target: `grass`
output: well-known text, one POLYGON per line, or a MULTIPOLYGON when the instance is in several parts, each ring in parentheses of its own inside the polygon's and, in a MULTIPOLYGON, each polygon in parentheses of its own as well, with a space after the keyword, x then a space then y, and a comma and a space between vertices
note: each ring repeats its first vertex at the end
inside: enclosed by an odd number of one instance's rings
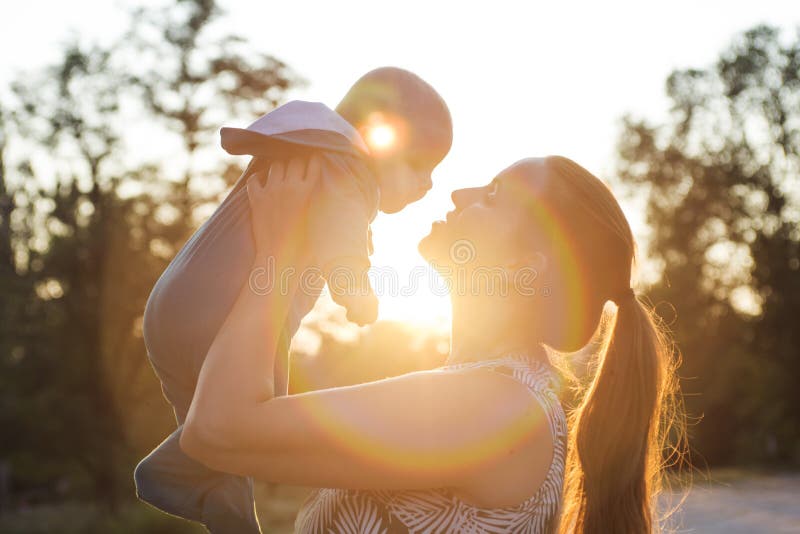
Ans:
MULTIPOLYGON (((199 534, 208 532, 200 525, 164 514, 138 501, 129 501, 112 514, 102 507, 89 503, 65 503, 57 505, 40 505, 25 511, 18 511, 0 517, 0 534, 41 534, 55 532, 66 534, 199 534)), ((772 509, 790 498, 798 483, 793 482, 773 488, 769 485, 748 487, 764 481, 774 484, 776 477, 788 473, 763 470, 729 468, 713 470, 709 472, 695 472, 690 486, 685 486, 686 480, 673 480, 675 493, 662 495, 662 503, 665 512, 675 506, 687 509, 686 525, 701 528, 695 532, 711 532, 709 525, 712 519, 722 521, 721 515, 731 515, 730 492, 726 493, 726 487, 747 488, 747 498, 753 506, 743 506, 735 503, 735 509, 743 514, 747 512, 754 516, 769 509, 775 521, 790 521, 797 513, 772 509), (762 502, 756 503, 757 497, 763 497, 762 502)), ((295 515, 310 491, 305 488, 259 484, 256 488, 257 511, 264 534, 287 534, 293 532, 295 515)), ((728 525, 712 532, 739 533, 746 530, 726 531, 732 527, 728 525)), ((675 519, 680 521, 683 515, 681 510, 675 519)), ((742 528, 749 527, 745 516, 742 528)))
MULTIPOLYGON (((27 510, 22 510, 0 516, 0 534, 49 534, 55 532, 62 534, 203 534, 208 532, 201 525, 165 514, 141 502, 133 500, 124 504, 114 513, 103 507, 91 503, 73 502, 50 505, 38 505, 27 510)), ((294 519, 300 506, 309 493, 309 489, 259 484, 256 490, 257 509, 263 533, 280 534, 293 532, 294 519)))
POLYGON ((114 514, 102 507, 89 503, 67 503, 56 505, 43 505, 24 511, 7 514, 0 518, 0 531, 4 534, 41 534, 57 532, 61 534, 199 534, 208 532, 201 526, 169 516, 139 502, 131 502, 122 506, 114 514))

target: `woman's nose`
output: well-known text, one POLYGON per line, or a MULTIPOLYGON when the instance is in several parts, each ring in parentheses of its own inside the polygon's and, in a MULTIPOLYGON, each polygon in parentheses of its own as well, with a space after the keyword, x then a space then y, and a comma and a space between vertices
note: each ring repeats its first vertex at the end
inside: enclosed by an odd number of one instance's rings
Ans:
POLYGON ((451 194, 451 199, 455 207, 457 208, 459 207, 464 194, 464 190, 454 190, 451 194))
POLYGON ((468 188, 462 189, 455 190, 451 193, 451 197, 452 201, 456 208, 459 208, 470 203, 470 199, 475 196, 476 188, 468 188))

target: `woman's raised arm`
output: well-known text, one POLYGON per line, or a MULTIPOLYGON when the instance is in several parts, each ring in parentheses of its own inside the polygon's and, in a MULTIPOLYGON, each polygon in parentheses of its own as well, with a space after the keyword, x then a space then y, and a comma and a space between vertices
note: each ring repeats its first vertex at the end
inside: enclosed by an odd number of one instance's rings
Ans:
MULTIPOLYGON (((486 473, 498 473, 518 463, 522 454, 533 470, 514 474, 531 480, 532 489, 543 479, 552 458, 552 439, 543 409, 524 385, 508 376, 485 369, 422 371, 369 383, 273 398, 273 355, 295 284, 276 288, 264 294, 244 286, 231 313, 215 340, 204 364, 180 444, 187 454, 212 468, 288 484, 365 489, 417 489, 437 487, 468 487, 486 473)), ((273 166, 265 189, 256 182, 247 185, 255 213, 266 213, 262 228, 281 234, 279 240, 254 227, 255 237, 273 245, 260 252, 260 260, 271 257, 277 273, 300 268, 304 251, 298 246, 303 209, 317 172, 312 161, 305 175, 301 163, 290 162, 288 168, 273 166)), ((270 266, 257 262, 254 269, 270 266)))
POLYGON ((319 175, 319 160, 311 159, 306 170, 303 160, 291 160, 287 166, 280 162, 272 164, 265 186, 261 183, 265 176, 254 173, 247 183, 256 252, 249 279, 243 286, 230 313, 214 339, 200 372, 198 383, 186 421, 181 444, 190 455, 200 444, 216 445, 219 436, 217 430, 221 425, 227 428, 234 419, 246 419, 248 414, 240 409, 271 399, 274 395, 274 358, 291 301, 299 284, 299 269, 303 269, 305 256, 303 233, 309 196, 319 175))

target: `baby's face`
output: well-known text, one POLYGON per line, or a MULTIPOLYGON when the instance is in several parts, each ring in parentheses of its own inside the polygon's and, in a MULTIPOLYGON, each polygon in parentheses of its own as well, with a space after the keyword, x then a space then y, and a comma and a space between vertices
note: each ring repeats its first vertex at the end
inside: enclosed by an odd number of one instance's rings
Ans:
POLYGON ((401 210, 406 206, 422 198, 432 187, 431 175, 433 170, 433 166, 421 162, 410 155, 397 154, 383 157, 379 156, 374 159, 380 185, 380 200, 379 209, 386 213, 394 213, 401 210))
POLYGON ((423 123, 417 124, 410 118, 388 113, 373 112, 366 120, 364 124, 359 130, 370 150, 380 188, 380 200, 379 209, 386 213, 394 213, 401 210, 407 205, 420 199, 432 188, 431 175, 434 169, 449 151, 450 143, 450 130, 446 129, 445 142, 430 134, 431 127, 423 123))

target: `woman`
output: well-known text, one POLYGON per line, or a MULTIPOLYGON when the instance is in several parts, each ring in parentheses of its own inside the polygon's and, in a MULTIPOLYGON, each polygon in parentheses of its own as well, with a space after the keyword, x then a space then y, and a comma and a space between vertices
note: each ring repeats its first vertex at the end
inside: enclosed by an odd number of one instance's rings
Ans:
MULTIPOLYGON (((181 441, 184 451, 212 468, 282 483, 319 487, 300 511, 295 528, 303 532, 580 532, 627 533, 650 532, 656 528, 652 497, 657 492, 668 402, 676 390, 672 353, 651 314, 629 289, 634 245, 629 225, 609 189, 586 170, 564 157, 522 160, 500 173, 489 185, 453 192, 454 210, 420 243, 420 251, 452 284, 452 350, 446 366, 370 383, 273 398, 272 359, 292 292, 303 290, 301 276, 284 276, 284 289, 266 294, 244 286, 230 316, 214 340, 203 367, 181 441), (585 346, 598 329, 604 304, 611 299, 619 308, 609 341, 601 348, 594 377, 567 422, 557 396, 557 383, 544 347, 570 352, 585 346)), ((305 253, 301 244, 303 208, 320 168, 313 159, 305 170, 300 162, 272 166, 265 187, 255 178, 247 186, 252 210, 269 218, 253 228, 257 243, 274 243, 260 249, 252 271, 260 276, 302 271, 305 253), (285 239, 277 244, 261 237, 265 229, 282 226, 285 239)))

